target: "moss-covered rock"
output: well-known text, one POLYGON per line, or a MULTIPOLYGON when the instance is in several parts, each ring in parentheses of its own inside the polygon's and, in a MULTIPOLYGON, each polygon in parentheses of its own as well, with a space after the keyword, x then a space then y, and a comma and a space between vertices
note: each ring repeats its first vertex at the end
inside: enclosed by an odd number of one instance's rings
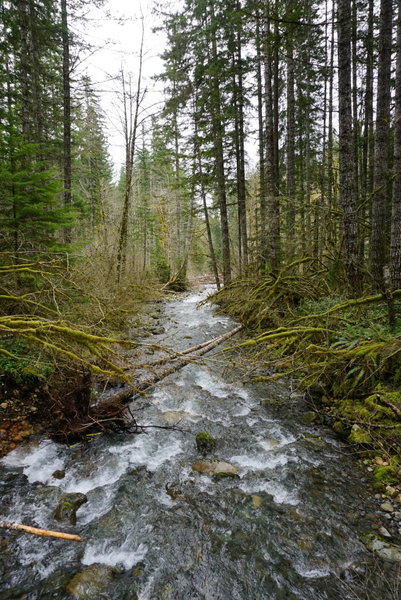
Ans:
POLYGON ((373 533, 367 533, 362 536, 361 540, 368 549, 378 555, 382 558, 394 562, 401 562, 401 547, 390 543, 379 536, 373 533))
POLYGON ((204 456, 210 453, 215 449, 216 445, 216 439, 210 434, 206 432, 199 432, 196 436, 196 442, 197 450, 204 456))
POLYGON ((223 461, 211 461, 201 460, 196 462, 192 465, 192 469, 197 472, 206 474, 217 475, 221 477, 229 477, 236 476, 239 471, 239 467, 223 461))
POLYGON ((66 587, 67 592, 80 600, 96 600, 110 598, 112 589, 114 575, 120 571, 117 568, 101 564, 92 564, 81 572, 77 573, 69 582, 66 587))
POLYGON ((321 421, 321 417, 318 412, 312 411, 308 411, 304 413, 303 413, 300 418, 301 422, 305 425, 310 425, 321 424, 322 420, 321 421))
POLYGON ((360 444, 371 444, 372 440, 371 436, 367 430, 362 427, 358 425, 353 425, 351 431, 350 435, 348 437, 349 442, 360 444))
POLYGON ((64 493, 60 498, 58 505, 54 514, 54 518, 59 521, 67 523, 72 525, 76 525, 76 513, 81 505, 87 502, 87 498, 85 494, 79 493, 64 493))

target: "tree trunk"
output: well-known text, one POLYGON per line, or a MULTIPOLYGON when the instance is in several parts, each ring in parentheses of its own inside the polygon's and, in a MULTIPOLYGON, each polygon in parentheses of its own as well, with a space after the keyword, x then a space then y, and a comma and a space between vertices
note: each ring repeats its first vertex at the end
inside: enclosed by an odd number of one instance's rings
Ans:
MULTIPOLYGON (((289 32, 287 46, 287 93, 286 104, 287 126, 286 146, 287 154, 286 176, 287 198, 287 251, 289 263, 294 258, 295 252, 296 233, 295 228, 296 217, 295 204, 295 98, 294 65, 293 28, 289 32)), ((293 6, 291 1, 290 6, 293 6)))
MULTIPOLYGON (((374 0, 369 0, 368 13, 368 26, 366 42, 366 62, 365 81, 364 104, 364 116, 361 155, 361 200, 362 204, 359 217, 363 220, 367 212, 366 207, 368 199, 372 193, 373 187, 374 144, 373 143, 373 85, 374 63, 373 47, 374 25, 373 21, 374 15, 374 0)), ((361 236, 361 256, 363 257, 365 253, 365 236, 361 236)))
POLYGON ((395 91, 394 137, 394 153, 393 170, 394 176, 393 187, 392 210, 391 233, 391 255, 390 259, 391 277, 391 285, 393 289, 397 289, 401 288, 401 1, 398 0, 397 31, 397 48, 395 91))
MULTIPOLYGON (((223 143, 224 131, 221 113, 221 95, 219 79, 215 70, 213 77, 213 94, 214 108, 212 116, 212 123, 214 138, 213 142, 214 146, 216 179, 217 181, 217 193, 219 206, 222 240, 222 251, 223 263, 222 268, 224 285, 228 284, 231 280, 231 269, 230 246, 229 226, 227 206, 223 143)), ((216 64, 218 59, 217 48, 216 31, 212 31, 212 59, 216 64)))
MULTIPOLYGON (((61 12, 62 37, 63 59, 63 205, 67 208, 71 207, 72 199, 72 165, 71 142, 71 97, 70 74, 70 55, 67 4, 66 0, 60 0, 61 12)), ((66 228, 64 234, 64 239, 66 243, 71 243, 71 228, 66 228)))
POLYGON ((267 201, 269 216, 269 255, 271 272, 276 273, 278 272, 280 260, 279 256, 280 252, 280 231, 279 208, 276 172, 275 109, 273 82, 274 77, 273 66, 274 51, 273 46, 274 42, 271 35, 269 15, 267 13, 266 18, 266 39, 264 61, 265 91, 265 115, 266 121, 265 140, 265 163, 267 187, 267 201))
POLYGON ((381 0, 378 70, 376 109, 376 131, 374 169, 374 186, 372 208, 371 255, 371 272, 377 287, 381 289, 383 285, 383 269, 386 263, 387 198, 388 171, 389 131, 391 91, 391 55, 392 33, 392 0, 381 0))
POLYGON ((266 262, 267 252, 267 227, 266 223, 267 219, 266 194, 265 159, 265 145, 264 134, 263 111, 262 65, 262 53, 261 46, 260 23, 261 15, 258 11, 256 26, 256 40, 257 62, 257 69, 256 73, 257 77, 258 116, 259 156, 259 191, 260 213, 259 253, 258 263, 260 267, 264 268, 266 262))
POLYGON ((350 0, 339 0, 338 5, 338 74, 339 96, 339 193, 342 212, 342 229, 344 244, 344 258, 348 291, 352 295, 359 295, 361 288, 361 279, 355 190, 353 137, 352 118, 352 109, 350 56, 351 46, 351 11, 350 0))

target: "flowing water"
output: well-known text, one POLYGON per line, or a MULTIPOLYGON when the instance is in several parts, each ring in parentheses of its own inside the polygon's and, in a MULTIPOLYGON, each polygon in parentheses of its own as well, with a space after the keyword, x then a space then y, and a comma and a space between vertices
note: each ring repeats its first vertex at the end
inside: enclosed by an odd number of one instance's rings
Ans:
MULTIPOLYGON (((362 470, 327 429, 316 430, 300 423, 300 414, 307 409, 302 398, 284 386, 241 383, 240 373, 218 349, 198 364, 189 365, 162 381, 146 397, 134 400, 132 408, 140 424, 179 424, 185 431, 149 429, 146 434, 97 436, 90 443, 68 448, 43 439, 26 442, 0 462, 2 500, 0 518, 45 528, 70 530, 84 536, 84 543, 67 542, 2 530, 0 534, 0 599, 72 599, 65 587, 75 574, 94 564, 116 567, 113 573, 106 567, 94 571, 93 580, 81 585, 81 598, 128 600, 289 600, 395 598, 386 564, 374 559, 359 540, 361 533, 381 526, 377 500, 369 494, 362 470), (192 471, 191 464, 200 459, 194 440, 198 431, 209 431, 218 441, 214 457, 239 466, 238 478, 221 478, 192 471), (61 492, 84 492, 89 500, 77 511, 77 527, 62 526, 52 517, 61 492), (52 477, 56 470, 65 470, 64 479, 52 477)), ((218 335, 234 326, 230 319, 215 314, 211 305, 196 306, 209 290, 164 303, 160 319, 166 331, 156 339, 180 350, 218 335)))

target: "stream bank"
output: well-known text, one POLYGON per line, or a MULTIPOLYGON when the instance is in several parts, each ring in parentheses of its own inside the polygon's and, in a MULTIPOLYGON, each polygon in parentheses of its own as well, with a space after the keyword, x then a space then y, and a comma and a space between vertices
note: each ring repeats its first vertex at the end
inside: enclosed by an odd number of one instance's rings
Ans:
MULTIPOLYGON (((23 443, 0 462, 2 507, 0 518, 52 529, 58 524, 53 515, 62 494, 84 494, 88 500, 76 511, 77 523, 65 528, 84 537, 82 545, 2 531, 0 545, 0 600, 96 599, 129 600, 266 600, 337 600, 372 599, 395 600, 398 587, 398 561, 384 560, 360 541, 367 532, 379 540, 385 528, 391 537, 386 544, 399 545, 397 518, 389 518, 370 492, 368 475, 329 428, 301 422, 308 407, 302 395, 284 383, 243 383, 241 374, 230 355, 216 351, 163 380, 145 396, 133 400, 131 409, 142 424, 178 424, 183 431, 150 430, 145 434, 134 436, 114 434, 94 437, 91 442, 68 448, 41 437, 23 443), (192 468, 202 458, 196 449, 195 435, 205 430, 216 439, 216 448, 206 458, 231 464, 238 469, 235 477, 218 477, 192 468)), ((217 315, 209 304, 196 308, 211 288, 202 293, 189 294, 162 304, 160 318, 165 331, 156 337, 158 343, 181 350, 223 333, 235 325, 228 317, 217 315)))

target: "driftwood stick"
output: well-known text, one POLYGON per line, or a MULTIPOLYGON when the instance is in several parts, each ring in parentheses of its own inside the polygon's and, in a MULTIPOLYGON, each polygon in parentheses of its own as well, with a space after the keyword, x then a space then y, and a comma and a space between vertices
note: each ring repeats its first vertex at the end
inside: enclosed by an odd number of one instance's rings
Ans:
POLYGON ((13 522, 4 521, 0 521, 0 528, 4 528, 14 530, 20 530, 32 534, 40 536, 52 537, 62 539, 73 541, 78 541, 80 542, 84 541, 83 538, 77 535, 37 528, 20 524, 13 522))

